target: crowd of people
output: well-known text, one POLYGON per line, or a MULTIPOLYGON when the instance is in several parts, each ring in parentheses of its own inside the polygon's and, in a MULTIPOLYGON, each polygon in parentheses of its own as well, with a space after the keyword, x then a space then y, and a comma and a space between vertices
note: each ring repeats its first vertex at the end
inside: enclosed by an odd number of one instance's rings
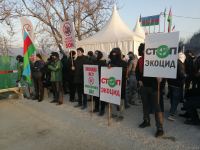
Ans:
MULTIPOLYGON (((176 118, 177 112, 177 108, 180 103, 184 103, 181 109, 186 112, 178 115, 186 118, 185 124, 200 125, 200 121, 197 110, 200 106, 200 57, 195 57, 190 50, 183 53, 181 50, 178 55, 177 71, 177 75, 176 79, 166 79, 151 77, 143 77, 144 65, 144 54, 145 44, 140 44, 138 51, 139 57, 130 51, 128 54, 128 59, 127 61, 119 48, 113 48, 110 53, 107 60, 105 55, 99 50, 94 51, 96 52, 89 51, 87 57, 84 53, 84 49, 80 47, 75 51, 71 51, 67 54, 62 53, 63 57, 61 59, 58 52, 52 52, 46 63, 42 58, 40 54, 36 54, 36 60, 31 62, 32 85, 34 90, 30 90, 31 86, 27 84, 30 94, 25 94, 26 98, 31 98, 40 102, 44 99, 44 88, 46 88, 54 94, 51 103, 56 103, 59 105, 63 104, 63 94, 69 94, 69 101, 78 103, 74 106, 82 109, 86 109, 90 96, 84 94, 83 65, 87 64, 94 65, 98 65, 100 73, 102 66, 113 67, 122 67, 122 77, 121 98, 121 102, 120 106, 116 106, 117 114, 113 115, 119 120, 122 120, 124 116, 122 112, 130 107, 130 105, 138 105, 138 99, 141 98, 143 109, 143 121, 138 127, 143 128, 150 126, 150 114, 154 114, 157 130, 155 134, 156 137, 161 137, 164 133, 163 125, 164 115, 164 95, 166 94, 170 101, 170 107, 168 119, 173 122, 176 118), (166 93, 166 89, 168 89, 168 93, 166 93)), ((93 112, 98 112, 99 116, 103 116, 105 113, 106 102, 100 101, 100 97, 94 97, 95 106, 93 112)), ((23 70, 23 56, 17 56, 18 65, 18 76, 17 83, 21 82, 23 78, 22 74, 23 70)))

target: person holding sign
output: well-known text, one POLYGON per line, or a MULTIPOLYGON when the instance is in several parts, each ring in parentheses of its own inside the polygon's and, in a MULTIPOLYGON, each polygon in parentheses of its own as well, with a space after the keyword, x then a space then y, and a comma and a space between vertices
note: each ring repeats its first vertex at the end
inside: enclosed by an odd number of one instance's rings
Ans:
POLYGON ((75 92, 76 88, 75 90, 74 79, 75 69, 74 65, 76 53, 75 51, 70 51, 68 60, 67 61, 67 65, 66 67, 68 75, 68 79, 66 80, 68 80, 69 90, 70 95, 70 99, 69 101, 71 102, 75 102, 75 92))
MULTIPOLYGON (((96 58, 95 65, 98 65, 99 73, 99 77, 100 79, 101 71, 101 67, 103 66, 107 66, 106 60, 104 59, 103 58, 103 53, 101 51, 97 50, 96 49, 95 54, 96 58)), ((94 97, 95 103, 95 108, 93 112, 99 112, 99 116, 103 116, 105 112, 105 108, 106 102, 102 101, 100 103, 100 101, 99 97, 94 96, 96 97, 94 97), (100 110, 99 107, 99 103, 100 105, 100 110)))
POLYGON ((144 56, 145 44, 141 43, 143 44, 140 44, 138 51, 139 56, 141 56, 138 61, 137 67, 136 68, 136 72, 137 80, 138 80, 141 92, 141 96, 143 107, 143 121, 139 126, 140 128, 144 128, 150 126, 150 111, 151 113, 153 109, 155 113, 155 119, 157 130, 156 134, 155 132, 155 137, 159 137, 164 135, 163 126, 163 113, 161 110, 160 105, 158 101, 158 91, 157 82, 160 82, 160 80, 154 77, 144 77, 143 73, 144 71, 144 56))
MULTIPOLYGON (((126 77, 127 67, 127 63, 123 60, 122 59, 122 54, 120 49, 118 48, 113 48, 109 55, 110 61, 108 65, 108 67, 122 67, 122 79, 121 94, 121 101, 120 106, 117 106, 117 111, 119 111, 119 113, 116 117, 117 117, 117 120, 120 121, 123 119, 122 113, 123 107, 123 103, 125 98, 126 82, 126 77)), ((116 116, 115 115, 113 115, 114 117, 116 116)))

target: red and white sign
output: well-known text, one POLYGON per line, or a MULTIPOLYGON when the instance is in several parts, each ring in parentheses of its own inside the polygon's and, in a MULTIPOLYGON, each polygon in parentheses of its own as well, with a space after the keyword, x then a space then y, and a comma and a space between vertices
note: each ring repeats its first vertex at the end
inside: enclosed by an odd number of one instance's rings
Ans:
POLYGON ((100 100, 110 103, 120 105, 121 98, 121 94, 122 76, 122 68, 120 67, 115 67, 109 68, 105 67, 101 67, 101 75, 100 84, 101 82, 100 91, 100 100))
POLYGON ((84 94, 87 94, 93 96, 99 97, 99 75, 98 66, 96 65, 84 65, 84 94))
POLYGON ((72 49, 76 48, 75 37, 75 32, 73 23, 70 21, 64 21, 66 22, 62 22, 61 25, 61 31, 60 31, 62 36, 63 46, 64 48, 68 49, 72 49))
POLYGON ((28 33, 30 38, 31 38, 31 39, 33 43, 35 38, 33 26, 31 21, 25 17, 20 17, 21 24, 22 28, 22 37, 24 37, 24 31, 25 29, 28 33))

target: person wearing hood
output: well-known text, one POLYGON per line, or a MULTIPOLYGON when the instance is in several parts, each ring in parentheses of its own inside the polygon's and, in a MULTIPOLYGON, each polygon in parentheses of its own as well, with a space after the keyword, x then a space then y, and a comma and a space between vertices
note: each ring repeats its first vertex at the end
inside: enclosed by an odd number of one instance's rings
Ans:
POLYGON ((185 81, 186 75, 184 63, 186 58, 185 54, 183 52, 179 52, 178 56, 177 69, 177 77, 174 79, 167 79, 168 84, 169 88, 170 96, 170 103, 171 105, 169 114, 168 119, 168 120, 173 121, 175 120, 175 117, 178 105, 181 100, 183 96, 183 86, 185 81))
MULTIPOLYGON (((93 63, 96 65, 98 65, 99 74, 99 78, 100 80, 101 71, 101 67, 106 66, 107 66, 106 60, 103 58, 103 53, 101 51, 97 50, 95 51, 96 61, 93 63)), ((99 112, 99 116, 103 116, 105 112, 105 108, 106 102, 102 101, 101 102, 99 97, 94 97, 95 105, 95 110, 94 108, 93 112, 99 112), (99 105, 100 103, 100 107, 99 109, 99 105)))
MULTIPOLYGON (((125 98, 126 84, 126 80, 127 66, 127 62, 125 62, 122 58, 122 54, 120 49, 118 48, 113 48, 109 55, 110 61, 108 64, 108 67, 122 67, 122 79, 121 94, 121 102, 120 106, 117 106, 118 115, 117 113, 116 117, 117 121, 121 121, 123 119, 122 112, 124 106, 123 105, 125 98)), ((115 116, 114 114, 113 116, 115 116)))

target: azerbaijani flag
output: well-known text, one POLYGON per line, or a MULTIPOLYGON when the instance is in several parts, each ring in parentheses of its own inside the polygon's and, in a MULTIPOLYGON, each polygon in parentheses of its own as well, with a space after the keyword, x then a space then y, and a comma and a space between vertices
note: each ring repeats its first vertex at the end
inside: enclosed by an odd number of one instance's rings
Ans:
POLYGON ((168 32, 171 32, 172 20, 172 14, 171 7, 170 9, 167 21, 168 21, 168 32))
POLYGON ((31 40, 26 30, 24 30, 24 36, 23 34, 24 44, 24 49, 23 51, 24 59, 23 74, 21 75, 25 76, 25 80, 29 83, 31 83, 31 74, 30 63, 29 58, 33 55, 36 50, 36 49, 31 40))

